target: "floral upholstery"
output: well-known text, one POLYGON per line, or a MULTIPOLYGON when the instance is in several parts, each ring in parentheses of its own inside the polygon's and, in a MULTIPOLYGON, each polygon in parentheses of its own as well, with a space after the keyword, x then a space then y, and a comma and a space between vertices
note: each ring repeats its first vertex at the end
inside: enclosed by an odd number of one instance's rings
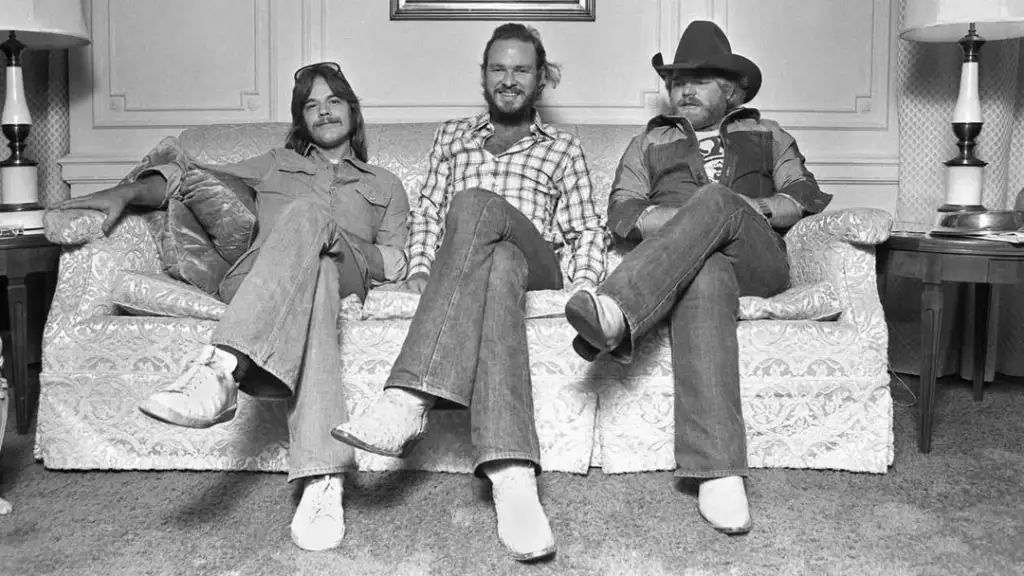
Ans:
MULTIPOLYGON (((136 406, 145 396, 175 378, 188 352, 208 340, 222 308, 183 311, 184 299, 152 297, 162 269, 157 239, 164 216, 162 212, 131 214, 119 221, 105 237, 100 230, 101 214, 76 211, 46 214, 46 237, 67 246, 62 253, 58 284, 45 331, 36 452, 47 467, 57 469, 193 469, 284 471, 287 437, 283 402, 241 398, 238 416, 228 424, 204 430, 186 430, 163 425, 141 415, 136 406), (167 306, 148 315, 126 315, 122 307, 130 289, 122 283, 153 279, 146 302, 167 306)), ((892 218, 883 210, 851 208, 805 218, 788 233, 792 289, 785 294, 798 300, 746 301, 745 320, 739 323, 741 385, 751 467, 823 468, 884 473, 893 460, 892 407, 886 361, 887 331, 875 282, 874 246, 887 239, 892 218), (798 312, 807 318, 834 317, 834 321, 769 319, 798 312)), ((529 295, 527 330, 537 421, 544 469, 580 473, 598 465, 609 473, 673 469, 672 375, 667 332, 663 327, 639 342, 635 361, 626 367, 607 360, 590 365, 571 351, 572 331, 560 312, 568 293, 549 291, 529 295)), ((364 306, 354 298, 345 302, 338 320, 342 336, 343 382, 350 394, 352 412, 359 413, 378 395, 402 344, 417 296, 382 287, 371 292, 364 306)), ((411 457, 402 462, 357 451, 361 469, 407 468, 467 472, 472 462, 467 411, 455 410, 435 413, 427 436, 411 457)), ((429 123, 368 126, 371 160, 399 175, 415 203, 435 126, 429 123)), ((181 147, 201 162, 224 162, 244 159, 283 141, 287 126, 280 124, 203 126, 186 130, 179 138, 181 147)), ((618 158, 638 128, 630 126, 574 126, 586 149, 599 204, 605 205, 618 158)))

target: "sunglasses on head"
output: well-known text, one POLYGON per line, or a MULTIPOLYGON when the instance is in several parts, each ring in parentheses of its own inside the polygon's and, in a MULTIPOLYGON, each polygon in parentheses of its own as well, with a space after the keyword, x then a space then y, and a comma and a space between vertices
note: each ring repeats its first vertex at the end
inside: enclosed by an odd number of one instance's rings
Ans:
POLYGON ((311 64, 302 67, 297 70, 294 75, 294 80, 298 81, 301 76, 308 72, 323 71, 330 70, 343 75, 340 65, 335 62, 321 62, 317 63, 311 64))

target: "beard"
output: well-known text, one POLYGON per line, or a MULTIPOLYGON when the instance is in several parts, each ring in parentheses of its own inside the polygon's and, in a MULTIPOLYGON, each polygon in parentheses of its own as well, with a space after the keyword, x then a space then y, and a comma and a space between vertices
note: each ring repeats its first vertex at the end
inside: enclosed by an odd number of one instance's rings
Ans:
POLYGON ((695 130, 700 130, 717 125, 724 117, 727 111, 727 104, 724 98, 708 104, 692 98, 679 100, 676 104, 677 115, 684 117, 689 121, 695 130))
POLYGON ((497 88, 493 91, 489 90, 485 87, 484 92, 484 97, 489 109, 491 120, 503 124, 516 124, 531 120, 536 102, 539 100, 541 93, 543 87, 539 83, 530 94, 526 94, 521 89, 516 88, 520 93, 524 94, 524 98, 521 104, 513 108, 503 107, 497 101, 494 94, 497 88))

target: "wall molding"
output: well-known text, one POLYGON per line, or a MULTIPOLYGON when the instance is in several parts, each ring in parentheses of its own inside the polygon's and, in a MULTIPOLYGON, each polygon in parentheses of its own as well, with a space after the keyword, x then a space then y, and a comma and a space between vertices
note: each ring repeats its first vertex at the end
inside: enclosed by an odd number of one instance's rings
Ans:
POLYGON ((271 16, 271 3, 280 0, 253 0, 254 53, 255 63, 251 85, 240 88, 238 102, 201 106, 144 107, 134 103, 129 90, 118 79, 117 63, 120 59, 114 32, 117 26, 116 13, 110 0, 92 0, 92 47, 90 64, 93 78, 93 126, 97 128, 111 128, 134 127, 157 128, 218 122, 258 122, 271 120, 276 104, 276 94, 271 77, 274 72, 272 62, 276 44, 273 32, 273 20, 271 16))
MULTIPOLYGON (((789 130, 863 131, 888 131, 890 127, 890 108, 889 81, 892 44, 887 40, 894 32, 899 0, 871 0, 871 58, 866 85, 850 96, 848 103, 839 103, 830 106, 801 108, 793 107, 755 106, 789 130)), ((598 103, 571 101, 545 105, 543 109, 551 120, 560 123, 601 124, 643 124, 665 105, 664 91, 658 78, 652 74, 651 87, 639 91, 633 99, 598 103)), ((658 0, 651 53, 662 52, 667 60, 672 58, 680 35, 688 24, 698 18, 712 19, 727 31, 729 22, 729 0, 707 0, 701 5, 694 6, 691 0, 658 0)), ((398 101, 380 102, 366 101, 362 107, 367 122, 383 123, 400 122, 435 122, 455 116, 468 116, 479 112, 480 103, 467 101, 426 103, 398 101)), ((309 27, 316 28, 323 25, 315 19, 327 11, 314 11, 310 16, 309 27)))
POLYGON ((301 56, 303 65, 325 61, 326 57, 327 15, 327 0, 302 0, 302 28, 301 32, 302 42, 302 51, 301 56))

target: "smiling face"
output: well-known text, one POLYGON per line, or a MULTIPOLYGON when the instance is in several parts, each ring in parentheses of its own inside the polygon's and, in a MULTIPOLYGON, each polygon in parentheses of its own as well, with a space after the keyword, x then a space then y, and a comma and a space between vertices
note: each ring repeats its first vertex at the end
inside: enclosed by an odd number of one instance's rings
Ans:
POLYGON ((312 85, 312 89, 302 108, 303 117, 313 144, 325 150, 335 149, 347 144, 352 131, 353 125, 350 106, 348 102, 333 93, 327 82, 321 77, 316 77, 312 85))
POLYGON ((484 95, 489 107, 493 120, 508 122, 519 122, 530 118, 534 105, 539 98, 543 87, 542 74, 538 69, 536 51, 531 43, 511 39, 495 41, 488 52, 483 74, 484 95))
POLYGON ((704 73, 676 71, 670 80, 669 99, 675 115, 687 118, 695 130, 703 130, 715 127, 720 123, 728 110, 728 100, 730 96, 727 90, 728 83, 720 82, 717 77, 704 73))

